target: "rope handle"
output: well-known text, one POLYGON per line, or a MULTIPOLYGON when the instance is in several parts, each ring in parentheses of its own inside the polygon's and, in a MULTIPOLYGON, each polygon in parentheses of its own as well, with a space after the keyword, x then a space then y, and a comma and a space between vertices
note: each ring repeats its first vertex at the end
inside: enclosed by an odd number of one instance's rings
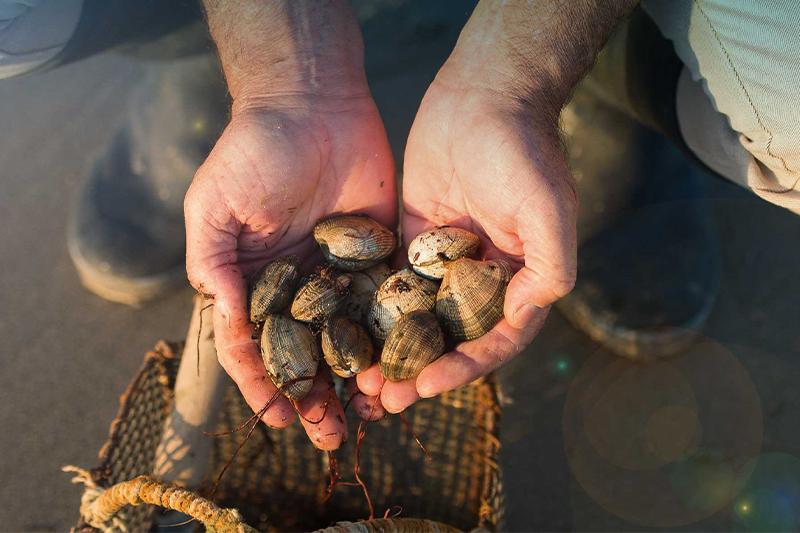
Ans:
POLYGON ((327 528, 317 530, 315 533, 417 533, 421 532, 432 533, 458 533, 460 530, 449 525, 427 519, 407 518, 377 518, 379 519, 368 520, 357 522, 339 522, 327 528))
MULTIPOLYGON (((91 526, 105 532, 127 530, 126 526, 115 515, 127 505, 152 505, 181 512, 201 522, 209 533, 256 533, 257 530, 248 525, 236 509, 223 508, 191 491, 173 484, 160 482, 148 476, 142 475, 127 481, 120 482, 106 489, 98 487, 87 470, 74 466, 65 466, 61 470, 76 474, 72 482, 86 487, 81 500, 80 511, 83 520, 91 526)), ((423 531, 433 533, 453 533, 460 530, 446 524, 425 519, 389 517, 359 522, 339 522, 327 528, 320 529, 317 533, 407 533, 423 531)))
POLYGON ((81 500, 80 513, 87 524, 103 531, 125 531, 125 527, 115 516, 117 512, 129 505, 149 504, 181 512, 201 522, 209 532, 226 533, 256 533, 255 529, 246 524, 238 511, 234 509, 223 508, 191 491, 172 484, 160 482, 144 475, 118 483, 106 489, 97 486, 88 471, 74 466, 65 466, 62 471, 75 473, 72 483, 83 483, 86 487, 81 500))

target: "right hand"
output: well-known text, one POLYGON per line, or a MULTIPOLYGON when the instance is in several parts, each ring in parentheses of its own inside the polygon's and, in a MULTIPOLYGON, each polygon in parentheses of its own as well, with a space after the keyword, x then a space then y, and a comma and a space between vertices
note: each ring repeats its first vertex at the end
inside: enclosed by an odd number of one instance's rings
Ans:
MULTIPOLYGON (((334 213, 354 212, 365 213, 391 228, 396 226, 396 196, 393 160, 380 116, 366 86, 347 97, 304 94, 250 99, 245 107, 234 108, 232 119, 204 164, 197 172, 185 200, 187 240, 187 271, 192 287, 214 300, 214 327, 219 361, 254 411, 260 410, 277 390, 265 370, 248 316, 245 278, 272 258, 295 253, 310 263, 318 255, 311 233, 316 221, 334 213)), ((323 414, 325 403, 330 401, 325 418, 317 424, 301 418, 314 446, 326 450, 338 448, 346 434, 343 412, 325 372, 319 372, 311 394, 297 406, 305 418, 316 420, 323 414)), ((271 427, 285 427, 293 421, 295 413, 288 400, 281 395, 261 419, 271 427)))
POLYGON ((544 119, 520 102, 512 92, 480 85, 490 74, 462 78, 460 70, 446 64, 428 90, 412 127, 404 157, 403 209, 402 226, 406 245, 418 234, 440 224, 464 227, 481 237, 483 257, 503 260, 516 272, 506 289, 503 318, 482 337, 460 343, 425 368, 415 379, 393 382, 384 381, 376 365, 357 377, 360 390, 370 398, 379 394, 382 406, 390 413, 400 412, 420 398, 428 398, 458 388, 506 364, 526 347, 540 330, 553 303, 570 291, 576 278, 576 192, 554 120, 544 119))

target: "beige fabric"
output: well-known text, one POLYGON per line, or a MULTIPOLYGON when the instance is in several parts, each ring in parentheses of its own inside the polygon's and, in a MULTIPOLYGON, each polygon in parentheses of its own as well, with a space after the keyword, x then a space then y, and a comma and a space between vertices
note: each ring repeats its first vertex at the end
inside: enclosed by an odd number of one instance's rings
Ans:
POLYGON ((764 199, 800 214, 800 36, 800 1, 793 0, 645 0, 642 5, 668 39, 673 41, 677 53, 686 66, 679 85, 677 108, 680 127, 689 148, 709 167, 737 183, 750 188, 764 199))
MULTIPOLYGON (((797 187, 798 173, 785 169, 780 165, 767 165, 773 159, 766 153, 765 142, 755 143, 731 128, 727 116, 717 111, 704 89, 702 82, 693 80, 686 69, 679 79, 677 97, 677 111, 681 133, 687 145, 709 168, 740 185, 751 189, 759 196, 768 201, 800 214, 800 191, 797 187)), ((793 149, 778 152, 791 168, 800 168, 800 151, 793 149)))

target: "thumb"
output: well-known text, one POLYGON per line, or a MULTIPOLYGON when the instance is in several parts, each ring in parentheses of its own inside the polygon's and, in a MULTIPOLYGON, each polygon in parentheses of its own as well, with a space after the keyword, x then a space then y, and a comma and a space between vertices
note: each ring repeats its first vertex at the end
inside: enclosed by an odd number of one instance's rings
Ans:
MULTIPOLYGON (((267 376, 257 345, 252 339, 253 329, 247 310, 246 282, 237 263, 238 238, 241 226, 238 221, 223 208, 218 195, 210 194, 194 183, 186 195, 185 206, 187 241, 187 271, 190 283, 197 290, 214 301, 214 334, 218 360, 225 370, 236 383, 248 405, 256 412, 263 408, 276 392, 276 388, 267 376)), ((279 397, 263 415, 262 420, 272 427, 284 427, 293 421, 292 407, 285 398, 279 397)))
POLYGON ((533 189, 525 202, 517 212, 516 219, 517 235, 523 246, 524 265, 513 277, 507 289, 504 305, 504 313, 511 326, 517 329, 525 329, 535 322, 535 316, 571 291, 576 281, 577 246, 576 229, 577 199, 569 172, 563 164, 563 159, 557 152, 551 159, 552 174, 560 177, 533 189), (560 168, 561 172, 554 172, 560 168))
POLYGON ((221 315, 230 327, 246 318, 246 284, 237 262, 238 237, 241 229, 241 224, 228 210, 220 199, 219 191, 215 188, 212 180, 203 179, 202 166, 185 197, 184 210, 186 225, 186 268, 190 284, 200 293, 214 300, 216 312, 221 315))
POLYGON ((530 268, 525 266, 514 275, 507 289, 504 305, 504 315, 512 327, 519 330, 525 330, 536 323, 535 317, 557 300, 569 293, 574 282, 566 279, 560 284, 555 284, 530 268))

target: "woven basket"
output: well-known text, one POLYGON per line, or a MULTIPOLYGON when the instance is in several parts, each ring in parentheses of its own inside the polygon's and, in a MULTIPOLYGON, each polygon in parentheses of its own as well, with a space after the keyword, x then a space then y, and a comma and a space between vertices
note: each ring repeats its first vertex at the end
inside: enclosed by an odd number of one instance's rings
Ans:
MULTIPOLYGON (((259 425, 226 472, 211 503, 203 497, 244 436, 239 434, 213 438, 208 477, 201 486, 183 489, 154 479, 156 451, 173 405, 173 389, 180 360, 180 346, 161 341, 145 358, 144 364, 122 396, 120 409, 110 428, 109 439, 99 453, 100 465, 90 471, 80 471, 77 479, 86 485, 77 531, 112 530, 143 531, 150 529, 157 507, 181 511, 197 518, 209 530, 272 530, 311 531, 344 521, 357 521, 368 516, 367 505, 360 487, 338 486, 330 500, 323 501, 329 478, 328 455, 313 448, 298 423, 278 432, 259 425)), ((431 400, 421 401, 406 412, 407 419, 431 455, 427 460, 398 416, 390 416, 368 425, 361 451, 361 473, 374 503, 376 516, 389 509, 394 518, 342 525, 360 530, 401 531, 497 528, 502 515, 502 496, 497 465, 499 408, 494 380, 489 378, 431 400)), ((252 414, 227 377, 217 431, 230 431, 252 414)), ((349 412, 350 439, 337 454, 341 474, 352 479, 356 418, 349 412)))

